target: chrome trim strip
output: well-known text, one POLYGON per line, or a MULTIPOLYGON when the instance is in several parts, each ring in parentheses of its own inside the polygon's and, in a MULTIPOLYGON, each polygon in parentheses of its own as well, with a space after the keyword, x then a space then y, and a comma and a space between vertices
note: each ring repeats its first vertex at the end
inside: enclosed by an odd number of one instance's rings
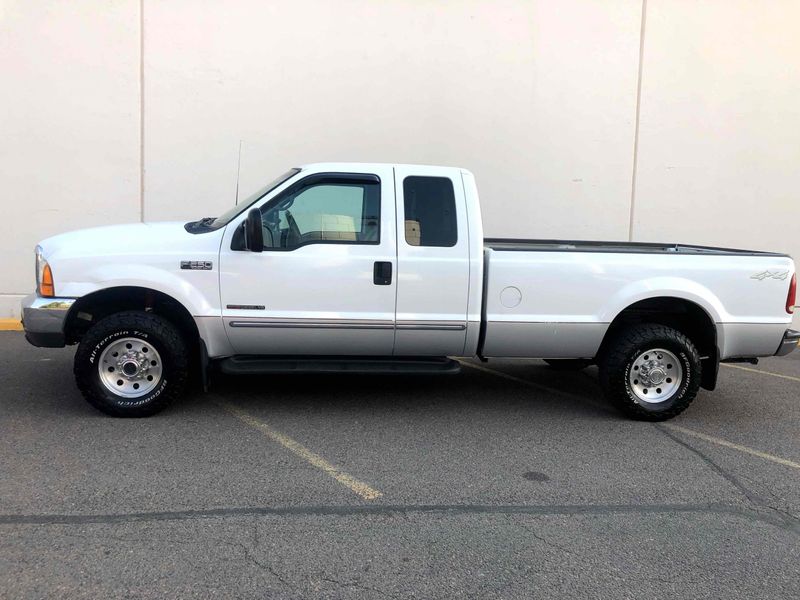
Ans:
POLYGON ((431 330, 454 331, 462 331, 466 329, 466 323, 441 322, 403 322, 396 325, 398 330, 431 330))
POLYGON ((529 320, 525 321, 515 320, 488 320, 487 324, 512 324, 535 325, 610 325, 610 322, 600 321, 541 321, 529 320))
POLYGON ((235 304, 228 304, 225 308, 232 310, 265 310, 265 305, 257 305, 235 304))
MULTIPOLYGON (((392 321, 370 320, 330 320, 308 319, 264 319, 260 320, 230 320, 227 325, 236 328, 291 328, 314 329, 395 329, 395 325, 392 321)), ((397 330, 409 331, 413 330, 424 331, 462 331, 466 329, 466 323, 427 321, 425 322, 403 322, 396 325, 397 330)))
POLYGON ((357 321, 343 321, 303 320, 271 320, 249 321, 231 321, 228 323, 230 327, 239 328, 289 328, 312 329, 372 329, 389 330, 394 329, 394 324, 389 321, 371 321, 367 320, 357 321))

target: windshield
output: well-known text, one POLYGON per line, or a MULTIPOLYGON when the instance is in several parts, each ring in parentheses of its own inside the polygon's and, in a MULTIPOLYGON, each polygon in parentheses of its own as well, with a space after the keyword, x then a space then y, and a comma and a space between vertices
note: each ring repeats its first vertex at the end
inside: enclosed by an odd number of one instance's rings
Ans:
POLYGON ((209 229, 218 229, 225 226, 234 218, 248 208, 254 203, 267 194, 301 171, 297 168, 293 168, 283 174, 238 203, 232 207, 208 224, 209 229))

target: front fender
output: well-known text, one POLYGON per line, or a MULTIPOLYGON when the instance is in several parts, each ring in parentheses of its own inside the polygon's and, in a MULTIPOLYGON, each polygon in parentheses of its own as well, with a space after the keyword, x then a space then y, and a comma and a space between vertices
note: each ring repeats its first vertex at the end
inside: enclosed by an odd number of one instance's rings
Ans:
POLYGON ((194 317, 205 316, 220 316, 218 285, 218 273, 214 271, 181 271, 173 272, 160 267, 131 263, 116 263, 112 265, 99 265, 83 272, 82 281, 57 283, 58 296, 71 297, 80 297, 106 289, 129 286, 152 289, 170 296, 182 304, 194 317))

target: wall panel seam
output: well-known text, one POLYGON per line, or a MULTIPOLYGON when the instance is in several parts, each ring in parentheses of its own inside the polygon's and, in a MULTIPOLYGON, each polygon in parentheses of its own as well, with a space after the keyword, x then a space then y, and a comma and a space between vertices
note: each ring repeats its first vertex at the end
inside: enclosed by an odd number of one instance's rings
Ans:
POLYGON ((145 23, 144 16, 144 0, 139 0, 139 91, 140 95, 139 128, 139 157, 140 161, 139 196, 140 221, 144 223, 145 211, 145 192, 144 188, 145 182, 145 93, 144 56, 145 42, 144 38, 145 34, 144 27, 145 23))
POLYGON ((647 7, 647 0, 642 0, 639 53, 637 81, 634 136, 632 170, 630 207, 629 214, 629 228, 628 241, 633 241, 634 216, 635 210, 638 158, 640 112, 643 66, 643 59, 645 39, 647 7))

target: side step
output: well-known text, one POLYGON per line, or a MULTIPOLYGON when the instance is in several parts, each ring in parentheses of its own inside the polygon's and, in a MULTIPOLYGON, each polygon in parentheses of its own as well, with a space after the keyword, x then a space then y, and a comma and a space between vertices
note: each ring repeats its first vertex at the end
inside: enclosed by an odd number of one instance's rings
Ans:
POLYGON ((326 373, 373 374, 459 374, 462 366, 456 361, 448 358, 424 357, 417 358, 395 357, 280 357, 258 356, 235 356, 219 360, 217 365, 221 372, 231 375, 263 374, 270 373, 293 374, 326 373))

